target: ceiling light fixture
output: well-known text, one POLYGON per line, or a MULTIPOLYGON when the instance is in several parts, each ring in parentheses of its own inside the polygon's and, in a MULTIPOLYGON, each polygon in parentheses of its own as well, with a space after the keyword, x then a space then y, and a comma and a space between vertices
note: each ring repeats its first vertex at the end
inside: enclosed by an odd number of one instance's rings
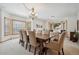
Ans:
POLYGON ((35 12, 35 8, 33 6, 30 10, 23 2, 24 7, 29 11, 30 11, 29 19, 30 18, 32 18, 33 21, 36 17, 37 19, 37 13, 35 12))
POLYGON ((36 17, 37 19, 37 13, 36 13, 34 8, 32 8, 31 11, 30 17, 31 17, 33 21, 36 17))

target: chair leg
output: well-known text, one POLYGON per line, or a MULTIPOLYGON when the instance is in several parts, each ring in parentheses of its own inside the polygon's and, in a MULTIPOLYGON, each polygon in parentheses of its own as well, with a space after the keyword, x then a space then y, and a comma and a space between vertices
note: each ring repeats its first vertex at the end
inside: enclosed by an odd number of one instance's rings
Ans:
POLYGON ((19 44, 24 42, 20 39, 19 42, 19 44))
POLYGON ((28 43, 26 43, 26 48, 27 50, 28 43))
POLYGON ((60 51, 59 50, 58 55, 60 55, 60 51))
POLYGON ((31 45, 29 45, 29 53, 31 49, 31 45))
POLYGON ((47 56, 48 48, 46 48, 45 52, 45 56, 46 54, 47 56))
POLYGON ((21 41, 19 39, 19 45, 21 41))
POLYGON ((34 54, 35 56, 36 53, 36 49, 35 47, 34 54))
POLYGON ((47 55, 47 50, 45 50, 45 55, 47 55))
POLYGON ((64 56, 64 51, 62 47, 62 52, 64 56))
POLYGON ((49 38, 49 42, 50 44, 50 40, 49 38))
POLYGON ((22 42, 22 46, 24 47, 24 42, 22 42))
POLYGON ((47 50, 48 50, 45 46, 42 50, 42 54, 46 54, 45 55, 47 54, 47 50))
POLYGON ((24 47, 24 41, 20 40, 21 45, 24 47))

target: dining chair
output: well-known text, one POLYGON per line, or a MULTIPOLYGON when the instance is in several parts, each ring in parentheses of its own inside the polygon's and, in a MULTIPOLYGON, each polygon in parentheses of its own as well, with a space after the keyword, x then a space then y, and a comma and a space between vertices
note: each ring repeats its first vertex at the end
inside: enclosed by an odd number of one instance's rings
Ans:
POLYGON ((50 37, 53 37, 49 39, 51 40, 49 41, 58 41, 59 37, 59 33, 57 32, 50 32, 50 37))
POLYGON ((19 34, 20 37, 19 44, 21 43, 23 47, 24 42, 23 39, 22 29, 21 31, 20 29, 19 34))
POLYGON ((36 50, 39 46, 39 44, 36 39, 35 32, 33 31, 28 31, 29 35, 29 44, 30 42, 29 47, 29 53, 31 49, 31 46, 35 47, 34 48, 34 56, 36 54, 36 50))
POLYGON ((29 42, 29 39, 27 33, 27 31, 26 30, 22 30, 23 38, 24 45, 26 48, 26 50, 29 42))
MULTIPOLYGON (((57 51, 60 56, 60 53, 61 49, 64 56, 63 44, 64 44, 65 32, 63 32, 60 36, 57 42, 51 42, 47 44, 46 43, 46 48, 51 49, 53 51, 57 51)), ((47 51, 44 52, 47 53, 47 51)))

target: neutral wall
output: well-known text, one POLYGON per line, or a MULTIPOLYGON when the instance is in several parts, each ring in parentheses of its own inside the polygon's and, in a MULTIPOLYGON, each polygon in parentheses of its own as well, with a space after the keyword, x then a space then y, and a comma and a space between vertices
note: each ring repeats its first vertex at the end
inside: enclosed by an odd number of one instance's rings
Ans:
MULTIPOLYGON (((74 15, 75 16, 68 16, 67 19, 68 25, 67 23, 68 28, 67 26, 67 31, 72 31, 76 30, 77 25, 76 27, 77 22, 77 18, 79 19, 79 14, 78 12, 78 16, 74 15)), ((4 36, 4 16, 14 18, 12 19, 22 20, 26 20, 26 18, 20 17, 9 13, 5 11, 0 10, 1 12, 1 18, 2 22, 1 20, 2 26, 1 25, 2 30, 1 28, 2 32, 1 30, 2 33, 2 36, 4 36)), ((31 25, 33 31, 33 29, 37 29, 36 26, 36 24, 42 25, 44 27, 42 28, 38 28, 38 29, 43 30, 45 28, 48 29, 47 24, 45 20, 43 22, 43 19, 34 19, 36 20, 32 21, 31 25)), ((64 19, 62 20, 67 20, 65 19, 64 19)), ((53 21, 53 20, 52 19, 52 21, 53 21)), ((60 21, 61 21, 61 20, 60 19, 60 21)))
POLYGON ((31 30, 35 29, 38 30, 43 30, 45 26, 45 21, 44 21, 41 19, 35 19, 32 21, 31 28, 32 26, 31 30), (42 28, 38 28, 37 29, 36 24, 41 25, 42 25, 42 28))
POLYGON ((0 41, 1 39, 1 32, 2 34, 1 27, 1 9, 0 12, 0 41))
POLYGON ((67 23, 68 28, 67 26, 67 31, 71 32, 70 31, 72 32, 77 30, 77 16, 70 16, 69 18, 68 16, 67 23))
MULTIPOLYGON (((12 19, 20 20, 25 21, 27 19, 19 16, 18 16, 11 14, 5 11, 1 10, 1 21, 2 19, 1 24, 2 22, 1 29, 1 33, 2 31, 1 36, 4 37, 4 17, 8 17, 12 19)), ((11 30, 10 29, 10 31, 11 31, 11 30)))
MULTIPOLYGON (((67 30, 68 32, 73 32, 74 31, 77 30, 77 16, 75 15, 74 16, 68 16, 67 19, 62 19, 58 21, 59 22, 59 21, 66 21, 67 20, 67 30)), ((33 21, 33 24, 32 24, 32 29, 40 29, 40 30, 43 30, 45 28, 45 29, 49 30, 49 23, 47 21, 42 21, 42 19, 40 20, 37 19, 33 21), (43 28, 36 28, 36 24, 39 24, 43 26, 43 28)), ((53 21, 53 20, 52 21, 53 21)), ((55 21, 55 20, 54 20, 55 21)), ((57 21, 56 21, 57 22, 57 21)))

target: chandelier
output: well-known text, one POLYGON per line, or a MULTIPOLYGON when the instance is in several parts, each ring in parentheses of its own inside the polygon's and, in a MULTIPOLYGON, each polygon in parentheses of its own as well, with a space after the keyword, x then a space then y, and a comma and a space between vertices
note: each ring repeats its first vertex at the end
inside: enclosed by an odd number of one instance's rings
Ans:
POLYGON ((23 4, 25 8, 29 11, 30 11, 29 16, 30 19, 31 17, 33 21, 36 17, 37 19, 37 14, 35 8, 33 6, 30 10, 25 4, 23 4))
POLYGON ((31 11, 30 17, 31 17, 33 21, 36 17, 37 19, 37 13, 36 13, 34 8, 32 8, 31 11))

